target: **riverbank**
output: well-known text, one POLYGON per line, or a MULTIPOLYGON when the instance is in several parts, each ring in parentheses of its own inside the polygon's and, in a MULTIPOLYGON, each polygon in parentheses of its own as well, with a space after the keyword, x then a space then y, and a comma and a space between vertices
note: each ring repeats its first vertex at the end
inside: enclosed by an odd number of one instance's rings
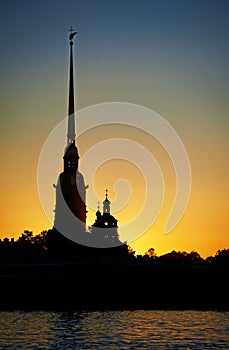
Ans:
POLYGON ((153 309, 183 310, 187 309, 204 310, 229 310, 228 296, 229 292, 227 284, 228 269, 210 267, 188 266, 178 266, 166 264, 136 265, 132 264, 84 263, 54 263, 14 264, 4 264, 0 266, 0 283, 1 287, 0 310, 116 310, 153 309))

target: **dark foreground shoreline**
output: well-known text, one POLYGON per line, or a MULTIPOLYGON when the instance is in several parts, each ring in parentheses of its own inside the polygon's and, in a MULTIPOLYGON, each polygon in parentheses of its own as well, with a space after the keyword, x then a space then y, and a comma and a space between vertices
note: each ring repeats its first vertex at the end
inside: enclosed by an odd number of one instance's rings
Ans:
POLYGON ((62 263, 6 264, 0 265, 0 310, 72 310, 135 310, 139 309, 152 310, 210 310, 229 311, 228 268, 189 266, 181 266, 165 264, 140 265, 128 264, 88 263, 62 263))

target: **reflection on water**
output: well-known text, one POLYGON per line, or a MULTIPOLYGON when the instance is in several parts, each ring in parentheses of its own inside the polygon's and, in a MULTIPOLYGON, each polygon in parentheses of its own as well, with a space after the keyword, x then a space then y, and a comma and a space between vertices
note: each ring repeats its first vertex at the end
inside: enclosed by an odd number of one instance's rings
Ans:
POLYGON ((229 312, 222 312, 182 311, 117 311, 95 312, 76 312, 72 313, 66 312, 16 312, 0 312, 0 349, 101 349, 198 349, 229 349, 229 312))

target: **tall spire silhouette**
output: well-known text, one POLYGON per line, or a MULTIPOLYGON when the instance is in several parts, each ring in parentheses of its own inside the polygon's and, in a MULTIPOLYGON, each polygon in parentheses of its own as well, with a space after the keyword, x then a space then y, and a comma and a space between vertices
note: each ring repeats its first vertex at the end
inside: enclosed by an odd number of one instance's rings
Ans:
POLYGON ((77 32, 74 32, 73 28, 71 26, 70 30, 69 41, 70 39, 69 45, 70 43, 70 55, 69 76, 69 94, 68 115, 68 124, 67 141, 67 145, 72 144, 70 143, 75 143, 75 136, 76 138, 75 129, 75 111, 74 90, 74 82, 73 61, 73 39, 77 32))
POLYGON ((56 202, 54 226, 58 230, 63 234, 66 230, 74 232, 79 235, 82 230, 85 230, 86 216, 86 192, 87 186, 85 186, 83 175, 80 173, 78 168, 79 160, 78 150, 75 144, 75 140, 76 136, 75 131, 75 115, 74 92, 73 58, 73 39, 77 32, 76 33, 71 26, 69 35, 70 53, 69 78, 69 89, 68 112, 67 141, 67 145, 64 152, 64 167, 63 171, 59 176, 58 182, 56 188, 56 202), (70 218, 66 205, 71 211, 75 217, 79 219, 77 223, 70 218))
MULTIPOLYGON (((96 213, 96 220, 89 233, 86 228, 86 217, 87 213, 86 206, 86 191, 89 185, 85 186, 84 178, 79 169, 79 158, 78 149, 75 143, 76 138, 75 131, 74 75, 73 68, 73 39, 77 33, 71 26, 69 37, 70 52, 68 104, 67 133, 67 144, 65 148, 63 157, 64 163, 63 171, 59 174, 57 184, 53 186, 56 190, 56 197, 55 216, 53 229, 54 239, 54 246, 53 250, 61 251, 66 248, 66 252, 71 248, 69 241, 63 240, 61 234, 70 240, 77 243, 77 254, 84 255, 86 251, 84 246, 88 246, 104 248, 111 247, 115 249, 113 254, 120 254, 127 253, 126 247, 119 249, 119 245, 123 244, 119 239, 117 224, 117 219, 110 214, 110 206, 111 202, 108 198, 108 191, 106 188, 106 195, 103 204, 103 213, 100 212, 100 206, 98 203, 98 209, 96 213)), ((101 249, 97 254, 101 254, 101 249)))

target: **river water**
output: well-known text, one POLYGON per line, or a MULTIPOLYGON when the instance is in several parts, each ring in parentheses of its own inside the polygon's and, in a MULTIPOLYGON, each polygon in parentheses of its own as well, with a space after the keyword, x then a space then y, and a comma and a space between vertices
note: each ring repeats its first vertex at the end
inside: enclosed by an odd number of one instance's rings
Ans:
POLYGON ((10 312, 0 312, 0 349, 24 349, 51 349, 55 350, 86 349, 173 349, 229 349, 229 312, 201 311, 131 311, 79 312, 23 312, 14 311, 10 312))

